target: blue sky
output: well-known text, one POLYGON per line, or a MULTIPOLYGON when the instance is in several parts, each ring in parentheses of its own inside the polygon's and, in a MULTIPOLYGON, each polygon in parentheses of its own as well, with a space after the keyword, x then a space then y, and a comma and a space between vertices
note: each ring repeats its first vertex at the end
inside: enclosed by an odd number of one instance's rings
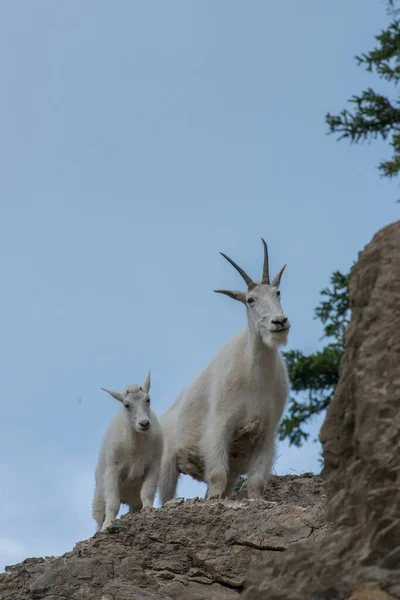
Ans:
MULTIPOLYGON (((397 185, 380 179, 375 166, 390 153, 381 143, 352 147, 325 134, 324 112, 341 110, 350 95, 372 84, 382 91, 386 86, 358 68, 352 56, 371 48, 374 36, 388 21, 383 2, 287 2, 226 0, 197 2, 85 1, 16 0, 0 6, 1 136, 0 140, 1 268, 2 275, 0 357, 1 388, 0 455, 0 569, 28 556, 60 554, 95 531, 90 509, 98 448, 108 422, 119 406, 99 389, 101 385, 117 389, 142 381, 151 366, 153 407, 160 416, 221 345, 246 322, 242 305, 212 293, 212 288, 241 287, 240 277, 217 252, 224 251, 258 279, 262 270, 262 235, 269 243, 272 272, 289 263, 282 281, 282 304, 293 325, 288 346, 308 352, 320 347, 321 328, 312 313, 333 270, 346 270, 378 229, 398 218, 397 185)), ((318 471, 318 445, 311 443, 299 450, 279 444, 276 473, 318 471)), ((187 496, 202 494, 204 487, 184 478, 178 493, 187 496)), ((312 426, 316 437, 320 420, 312 426)))

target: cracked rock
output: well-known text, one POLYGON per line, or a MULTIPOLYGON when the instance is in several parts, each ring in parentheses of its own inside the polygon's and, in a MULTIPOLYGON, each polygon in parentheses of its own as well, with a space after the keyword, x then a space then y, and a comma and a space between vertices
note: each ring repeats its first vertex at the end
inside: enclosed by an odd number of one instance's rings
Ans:
POLYGON ((249 566, 263 564, 267 555, 280 554, 291 545, 327 532, 322 508, 324 501, 320 477, 272 477, 271 484, 276 491, 279 502, 264 501, 252 502, 243 498, 237 499, 202 501, 177 499, 163 508, 144 513, 129 514, 114 522, 109 531, 97 534, 91 539, 78 543, 72 552, 50 561, 27 561, 11 568, 6 574, 0 575, 0 600, 54 599, 77 600, 107 600, 154 600, 232 600, 239 597, 244 585, 249 566), (307 506, 292 505, 291 498, 292 492, 300 503, 307 506))

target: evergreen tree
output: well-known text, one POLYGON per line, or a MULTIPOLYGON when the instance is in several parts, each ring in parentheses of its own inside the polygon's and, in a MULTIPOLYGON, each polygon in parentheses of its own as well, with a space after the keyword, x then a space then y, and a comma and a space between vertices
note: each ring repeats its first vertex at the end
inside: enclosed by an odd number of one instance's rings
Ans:
MULTIPOLYGON (((294 350, 284 353, 288 368, 292 391, 297 395, 290 397, 288 410, 280 425, 279 436, 281 440, 288 439, 290 444, 301 446, 309 437, 305 427, 312 417, 319 414, 327 408, 335 390, 339 377, 339 366, 344 350, 344 331, 350 316, 348 285, 349 274, 345 275, 335 271, 331 278, 331 287, 320 292, 326 297, 315 310, 315 315, 324 325, 324 336, 331 341, 320 351, 307 355, 298 350, 294 350)), ((350 98, 352 109, 344 109, 337 115, 327 114, 326 119, 330 133, 339 134, 339 139, 348 139, 353 143, 380 138, 389 142, 393 152, 389 160, 381 162, 378 168, 384 177, 394 177, 400 173, 400 96, 395 90, 392 99, 371 87, 350 98)), ((396 6, 397 0, 388 0, 388 13, 392 21, 376 38, 377 44, 373 50, 355 57, 359 66, 396 86, 400 80, 400 11, 396 6)))
POLYGON ((335 390, 339 377, 339 366, 345 348, 344 333, 350 317, 349 296, 348 286, 349 276, 336 271, 331 276, 331 286, 320 292, 324 298, 315 310, 315 318, 319 319, 324 325, 324 337, 331 341, 320 351, 307 355, 298 350, 293 350, 283 353, 288 369, 291 386, 291 390, 298 394, 290 397, 288 409, 281 423, 279 430, 279 440, 288 439, 291 445, 301 446, 308 438, 309 434, 305 431, 305 427, 312 417, 319 414, 327 408, 335 390))
MULTIPOLYGON (((392 149, 392 154, 389 160, 381 162, 378 168, 384 177, 393 177, 399 174, 400 168, 400 97, 398 93, 394 93, 391 99, 369 87, 359 95, 353 95, 349 101, 353 105, 353 110, 343 109, 339 115, 326 114, 326 121, 330 129, 330 133, 340 134, 338 139, 348 139, 355 144, 361 141, 380 138, 384 140, 388 140, 392 149)), ((389 11, 392 20, 388 27, 376 36, 377 44, 373 50, 355 57, 359 65, 364 67, 367 71, 376 73, 380 78, 390 82, 396 86, 400 79, 400 27, 399 10, 395 9, 395 0, 388 1, 389 11)))

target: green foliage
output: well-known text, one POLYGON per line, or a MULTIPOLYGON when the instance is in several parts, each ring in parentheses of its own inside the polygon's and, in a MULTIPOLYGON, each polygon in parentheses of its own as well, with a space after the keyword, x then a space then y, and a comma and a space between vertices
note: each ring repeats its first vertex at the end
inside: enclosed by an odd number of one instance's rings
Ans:
POLYGON ((240 491, 242 487, 246 480, 246 478, 242 476, 240 477, 239 477, 235 484, 234 488, 234 492, 236 493, 240 491))
POLYGON ((335 390, 339 377, 339 366, 345 348, 344 333, 350 317, 349 296, 348 285, 350 277, 337 271, 332 274, 330 281, 331 286, 321 291, 323 299, 315 310, 315 318, 320 320, 324 326, 324 333, 323 338, 329 338, 330 342, 320 351, 307 355, 299 350, 293 350, 283 353, 287 366, 292 390, 297 396, 290 396, 288 410, 281 423, 279 430, 279 440, 288 439, 291 445, 300 446, 308 439, 309 435, 304 428, 313 416, 319 414, 327 408, 335 390))
MULTIPOLYGON (((339 115, 326 114, 326 121, 329 126, 329 132, 339 134, 339 139, 348 138, 352 143, 379 138, 389 141, 393 154, 389 160, 381 162, 378 168, 384 177, 393 177, 399 174, 400 168, 400 97, 397 93, 392 100, 386 96, 377 92, 373 88, 369 88, 358 95, 353 95, 349 101, 353 106, 354 110, 343 109, 339 115)), ((396 86, 400 79, 400 21, 397 17, 399 11, 394 8, 395 1, 388 1, 389 11, 392 17, 392 23, 376 37, 378 45, 371 51, 355 57, 359 65, 364 67, 368 72, 374 72, 381 78, 392 83, 396 86)))

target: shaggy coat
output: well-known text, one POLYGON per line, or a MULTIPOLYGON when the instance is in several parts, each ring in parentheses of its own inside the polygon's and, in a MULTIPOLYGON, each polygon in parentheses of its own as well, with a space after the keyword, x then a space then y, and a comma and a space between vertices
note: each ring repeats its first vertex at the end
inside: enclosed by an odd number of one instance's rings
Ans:
POLYGON ((216 290, 246 304, 248 325, 221 348, 214 358, 192 383, 180 393, 176 400, 161 420, 164 437, 164 450, 161 469, 160 492, 162 504, 174 497, 179 474, 184 473, 208 484, 207 497, 224 497, 231 494, 237 478, 244 473, 248 475, 248 497, 257 498, 261 496, 270 473, 274 458, 277 428, 287 400, 289 385, 286 367, 278 348, 286 342, 290 323, 281 308, 279 286, 283 268, 270 284, 268 270, 268 254, 264 241, 265 256, 263 280, 256 285, 241 268, 226 257, 240 273, 248 285, 248 293, 222 290, 216 290))

